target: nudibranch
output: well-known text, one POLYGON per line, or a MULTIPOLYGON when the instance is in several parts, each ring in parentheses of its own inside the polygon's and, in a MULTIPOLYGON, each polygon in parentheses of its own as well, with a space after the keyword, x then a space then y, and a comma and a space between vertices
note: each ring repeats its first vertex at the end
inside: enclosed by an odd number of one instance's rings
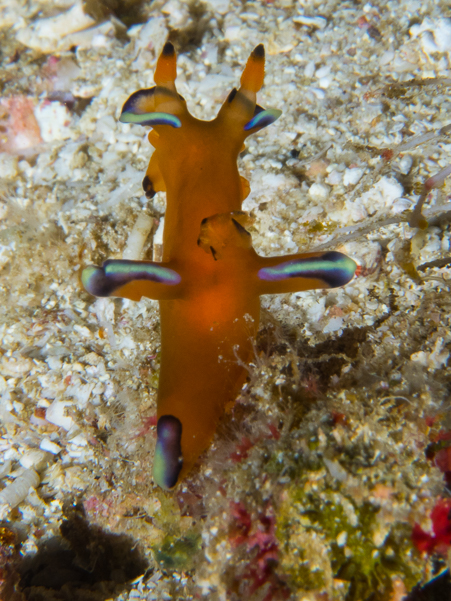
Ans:
POLYGON ((246 371, 243 366, 251 358, 260 315, 260 295, 298 292, 305 290, 341 286, 352 280, 356 267, 354 260, 336 251, 299 254, 267 258, 258 255, 253 248, 249 231, 250 217, 241 210, 242 202, 249 192, 248 182, 238 174, 237 159, 247 137, 274 122, 282 113, 277 109, 262 109, 256 102, 256 95, 263 85, 265 56, 263 45, 258 45, 251 54, 242 75, 239 89, 233 89, 213 121, 198 120, 189 113, 184 99, 176 90, 176 55, 173 45, 167 42, 158 60, 154 77, 155 86, 134 92, 123 106, 120 122, 152 127, 148 139, 155 149, 143 181, 144 192, 150 198, 158 191, 166 191, 167 203, 163 240, 162 262, 119 260, 107 260, 102 267, 90 266, 84 269, 82 279, 85 289, 94 296, 113 296, 139 301, 142 296, 159 300, 161 325, 161 362, 157 406, 157 438, 153 470, 154 481, 164 489, 171 489, 187 474, 210 443, 225 408, 234 401, 246 378, 246 371))

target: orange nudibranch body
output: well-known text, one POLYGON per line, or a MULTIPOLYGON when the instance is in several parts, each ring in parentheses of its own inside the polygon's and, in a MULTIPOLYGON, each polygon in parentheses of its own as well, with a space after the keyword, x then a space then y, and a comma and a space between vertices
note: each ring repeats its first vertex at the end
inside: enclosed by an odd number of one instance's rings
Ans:
POLYGON ((101 267, 89 266, 83 271, 82 280, 86 290, 97 296, 116 296, 138 300, 143 296, 160 300, 161 336, 161 367, 157 406, 157 440, 153 471, 155 482, 165 489, 172 489, 194 465, 211 440, 226 406, 234 400, 245 380, 246 374, 244 364, 250 359, 260 314, 260 295, 340 286, 352 279, 356 266, 353 260, 338 252, 313 253, 267 258, 257 255, 252 246, 251 237, 245 228, 251 220, 240 208, 249 190, 248 183, 238 174, 237 159, 246 137, 275 121, 282 113, 274 109, 264 110, 256 104, 256 95, 264 81, 264 50, 261 44, 251 54, 241 78, 241 87, 231 92, 214 120, 207 122, 196 119, 188 112, 185 101, 175 90, 176 57, 173 45, 167 42, 158 61, 154 79, 157 86, 133 93, 122 108, 121 121, 152 126, 148 139, 155 148, 143 184, 147 196, 152 197, 156 191, 166 190, 167 197, 162 262, 108 260, 101 267))

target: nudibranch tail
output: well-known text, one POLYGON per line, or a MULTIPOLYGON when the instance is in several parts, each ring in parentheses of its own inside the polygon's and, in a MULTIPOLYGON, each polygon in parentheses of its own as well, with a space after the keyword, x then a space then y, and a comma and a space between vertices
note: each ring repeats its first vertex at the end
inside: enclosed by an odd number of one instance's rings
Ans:
POLYGON ((171 415, 163 415, 158 419, 157 428, 157 440, 153 468, 153 477, 157 485, 166 490, 172 489, 177 483, 179 474, 183 466, 183 461, 181 445, 182 429, 182 425, 179 419, 171 415))
POLYGON ((101 267, 91 265, 84 269, 81 277, 82 283, 87 292, 98 297, 106 297, 113 296, 135 300, 140 300, 142 296, 158 300, 160 299, 179 298, 180 291, 181 276, 174 270, 159 263, 125 260, 106 260, 101 267))
POLYGON ((258 277, 261 283, 261 294, 269 294, 299 291, 318 288, 332 288, 342 286, 350 282, 354 276, 357 266, 354 261, 342 253, 335 251, 331 251, 324 253, 312 253, 267 259, 259 258, 266 266, 259 268, 258 277))

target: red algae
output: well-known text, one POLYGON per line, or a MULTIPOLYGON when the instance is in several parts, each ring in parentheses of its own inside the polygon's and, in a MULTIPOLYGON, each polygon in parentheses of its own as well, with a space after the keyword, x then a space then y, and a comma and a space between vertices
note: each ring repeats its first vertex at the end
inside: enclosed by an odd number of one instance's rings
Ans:
POLYGON ((451 499, 440 499, 436 504, 431 513, 432 528, 433 534, 426 532, 417 522, 414 526, 412 534, 412 542, 418 551, 429 554, 435 553, 442 554, 446 554, 451 544, 451 499))
POLYGON ((278 564, 279 545, 276 536, 276 521, 273 509, 269 506, 254 519, 245 506, 243 502, 231 502, 231 509, 233 524, 229 531, 229 538, 234 548, 245 546, 247 554, 250 558, 241 572, 235 575, 236 583, 240 583, 240 592, 243 598, 253 595, 256 591, 265 587, 265 595, 262 601, 270 601, 289 598, 290 592, 286 582, 278 576, 275 569, 278 564))

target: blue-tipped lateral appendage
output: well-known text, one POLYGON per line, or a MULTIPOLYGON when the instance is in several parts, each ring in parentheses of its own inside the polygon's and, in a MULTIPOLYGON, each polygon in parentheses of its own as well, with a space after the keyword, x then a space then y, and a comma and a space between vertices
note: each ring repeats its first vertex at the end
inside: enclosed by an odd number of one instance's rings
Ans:
POLYGON ((276 109, 265 109, 267 110, 262 110, 255 114, 251 120, 244 126, 244 130, 247 131, 256 128, 261 129, 275 122, 281 115, 283 111, 276 109))
POLYGON ((268 281, 278 281, 297 277, 311 279, 315 279, 323 281, 328 287, 332 288, 342 286, 348 283, 354 276, 357 266, 353 260, 340 252, 330 251, 320 256, 283 262, 272 267, 259 269, 258 276, 261 280, 268 281))
MULTIPOLYGON (((123 123, 128 123, 151 126, 158 125, 169 125, 175 128, 181 128, 181 122, 179 118, 172 114, 161 112, 149 112, 152 97, 155 93, 156 87, 139 90, 131 95, 123 105, 119 121, 123 123)), ((164 93, 171 95, 170 91, 164 93)))
POLYGON ((145 126, 165 125, 169 125, 175 128, 181 128, 181 122, 179 118, 168 113, 159 112, 141 113, 123 112, 120 117, 119 121, 123 123, 128 123, 137 124, 145 126))
POLYGON ((157 440, 153 468, 153 477, 156 484, 166 490, 172 489, 177 483, 178 477, 183 465, 183 459, 181 449, 181 445, 182 425, 179 419, 171 415, 165 415, 158 418, 157 429, 157 440))
POLYGON ((148 109, 148 103, 151 102, 156 90, 156 86, 146 89, 141 89, 133 93, 127 100, 123 105, 121 113, 131 113, 136 114, 149 112, 146 109, 146 104, 148 109))
POLYGON ((100 267, 91 265, 85 268, 82 273, 81 280, 86 291, 94 296, 105 297, 114 295, 114 291, 129 283, 139 280, 144 280, 151 281, 165 285, 173 286, 181 283, 181 277, 177 272, 158 263, 148 263, 140 261, 122 260, 108 260, 100 267))

